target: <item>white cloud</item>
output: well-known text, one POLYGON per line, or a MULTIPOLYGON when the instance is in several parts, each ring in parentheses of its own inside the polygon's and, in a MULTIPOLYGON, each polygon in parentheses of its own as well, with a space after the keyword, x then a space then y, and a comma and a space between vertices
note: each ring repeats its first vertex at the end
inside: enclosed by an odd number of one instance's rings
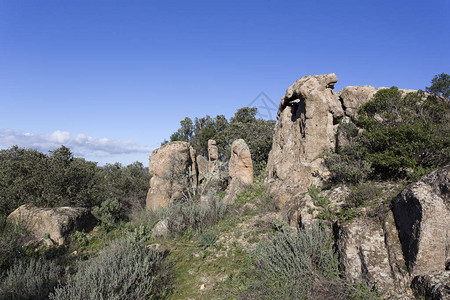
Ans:
POLYGON ((44 135, 32 133, 23 133, 10 129, 0 129, 0 148, 5 148, 14 145, 26 148, 33 148, 45 153, 55 149, 63 145, 71 149, 76 156, 82 156, 88 158, 105 158, 96 160, 101 161, 110 156, 114 155, 136 155, 141 156, 151 154, 152 148, 140 145, 133 141, 125 141, 102 138, 91 137, 81 133, 73 137, 69 132, 58 130, 50 134, 44 135))

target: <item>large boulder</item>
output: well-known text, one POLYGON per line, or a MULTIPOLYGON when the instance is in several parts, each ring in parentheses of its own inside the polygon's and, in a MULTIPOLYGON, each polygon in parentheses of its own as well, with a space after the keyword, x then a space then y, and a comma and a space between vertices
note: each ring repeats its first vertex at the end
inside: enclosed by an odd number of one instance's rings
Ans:
POLYGON ((197 166, 198 172, 198 183, 201 184, 207 176, 209 172, 209 165, 208 160, 204 157, 200 155, 198 155, 196 159, 197 166))
POLYGON ((146 207, 151 210, 155 210, 161 207, 167 207, 169 203, 175 199, 180 198, 189 190, 191 186, 197 184, 197 169, 195 152, 188 142, 176 141, 164 145, 158 149, 154 150, 151 155, 149 164, 150 184, 146 200, 146 207))
POLYGON ((245 185, 249 185, 253 184, 253 167, 252 163, 251 154, 249 148, 243 139, 238 139, 233 142, 231 148, 231 155, 229 163, 229 175, 232 179, 236 179, 241 181, 245 185))
POLYGON ((335 230, 336 244, 339 256, 340 267, 345 277, 350 280, 356 282, 364 281, 371 287, 377 287, 379 292, 386 298, 391 295, 404 296, 402 299, 409 299, 412 293, 409 287, 410 279, 405 266, 397 231, 392 213, 388 213, 384 221, 381 222, 377 219, 365 217, 358 217, 350 221, 339 226, 335 223, 335 230))
POLYGON ((289 207, 292 213, 296 213, 295 207, 301 194, 305 194, 307 186, 314 185, 320 185, 329 174, 323 163, 322 155, 324 150, 334 149, 336 141, 335 136, 336 126, 344 115, 344 111, 338 98, 333 92, 334 85, 337 81, 337 76, 333 73, 325 75, 313 75, 302 77, 287 89, 285 96, 281 99, 277 116, 278 121, 274 133, 272 148, 268 160, 266 185, 270 193, 274 195, 275 202, 280 208, 289 207))
POLYGON ((448 267, 450 259, 450 201, 449 197, 450 181, 450 164, 423 177, 418 182, 408 185, 396 198, 393 205, 393 210, 406 264, 411 275, 414 276, 438 273, 444 270, 448 267))
POLYGON ((243 139, 238 139, 233 142, 231 148, 231 155, 229 163, 229 172, 230 182, 226 192, 226 195, 224 199, 225 203, 229 204, 234 202, 235 198, 240 191, 253 184, 253 167, 252 163, 251 154, 249 148, 243 139))
POLYGON ((76 231, 91 231, 97 222, 95 218, 87 208, 73 207, 39 208, 31 204, 26 204, 21 206, 11 213, 7 218, 8 222, 22 222, 38 240, 47 236, 56 244, 61 245, 65 243, 70 234, 76 231))
POLYGON ((345 114, 355 120, 357 119, 357 112, 358 108, 372 99, 373 95, 378 91, 375 87, 368 85, 363 86, 349 86, 345 87, 339 92, 337 94, 340 98, 345 109, 345 114))

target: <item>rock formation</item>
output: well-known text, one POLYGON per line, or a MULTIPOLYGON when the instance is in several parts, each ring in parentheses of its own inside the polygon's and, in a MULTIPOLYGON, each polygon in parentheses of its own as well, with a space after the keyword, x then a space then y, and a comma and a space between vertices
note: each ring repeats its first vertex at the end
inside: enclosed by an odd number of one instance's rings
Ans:
MULTIPOLYGON (((449 291, 450 265, 450 166, 447 166, 424 177, 419 181, 408 186, 396 197, 391 210, 384 212, 376 218, 362 213, 345 222, 338 221, 334 224, 333 229, 341 269, 346 278, 358 282, 362 279, 372 287, 376 286, 383 299, 411 299, 413 295, 435 299, 450 299, 449 291)), ((347 142, 339 136, 337 128, 341 122, 353 122, 357 120, 359 107, 370 101, 378 89, 371 86, 361 86, 345 87, 335 95, 332 90, 337 80, 335 73, 326 75, 306 76, 296 81, 286 92, 279 105, 272 149, 269 155, 267 170, 266 187, 274 197, 275 203, 281 210, 281 214, 293 226, 307 226, 316 220, 319 209, 308 193, 308 187, 313 185, 320 186, 327 178, 328 172, 321 157, 324 150, 334 151, 347 142)), ((344 205, 338 201, 331 200, 330 207, 344 205)), ((399 89, 404 94, 416 91, 399 89)))
POLYGON ((392 213, 389 213, 381 224, 377 219, 365 217, 358 217, 338 227, 335 226, 335 232, 336 244, 339 256, 340 268, 347 279, 358 282, 362 279, 370 286, 376 286, 385 295, 396 295, 400 294, 404 295, 411 296, 411 292, 409 288, 409 276, 406 269, 396 228, 392 213))
POLYGON ((231 155, 229 165, 229 175, 231 179, 238 180, 247 186, 253 184, 253 167, 252 163, 251 154, 249 148, 243 139, 238 139, 233 142, 231 148, 231 155))
POLYGON ((183 193, 186 193, 191 186, 197 184, 197 168, 195 152, 188 142, 175 141, 164 145, 158 149, 154 150, 151 155, 149 164, 150 186, 146 200, 146 207, 151 210, 155 210, 161 207, 167 207, 168 204, 175 199, 183 197, 183 193))
POLYGON ((64 244, 67 240, 68 236, 76 231, 91 231, 97 222, 95 218, 87 208, 73 207, 39 208, 30 204, 26 204, 19 207, 6 218, 10 222, 23 222, 31 232, 37 239, 41 239, 48 235, 51 240, 58 245, 64 244))
POLYGON ((408 269, 412 276, 431 274, 445 270, 449 266, 450 258, 450 165, 427 175, 417 182, 406 187, 404 191, 398 195, 394 202, 393 209, 398 229, 403 251, 408 269))
POLYGON ((344 115, 341 103, 332 90, 337 80, 335 73, 325 75, 314 75, 302 77, 287 89, 285 96, 281 99, 277 116, 278 121, 275 129, 272 148, 268 159, 266 184, 270 193, 274 194, 276 203, 285 213, 289 220, 296 212, 296 201, 306 193, 306 188, 311 185, 320 185, 321 181, 327 176, 327 171, 323 164, 321 156, 326 149, 335 149, 335 129, 339 121, 344 115))
POLYGON ((345 113, 348 116, 353 120, 357 120, 357 112, 358 108, 369 101, 377 91, 375 87, 368 85, 363 86, 349 86, 345 87, 339 92, 337 94, 340 98, 342 102, 345 113))
POLYGON ((208 160, 204 157, 200 155, 198 155, 196 159, 198 172, 198 183, 201 184, 207 176, 209 172, 209 164, 208 160))
POLYGON ((208 154, 209 168, 209 172, 213 172, 216 166, 216 161, 218 160, 219 156, 218 152, 218 148, 215 140, 210 139, 209 141, 208 139, 208 154))
POLYGON ((235 198, 239 192, 246 187, 250 186, 253 182, 253 167, 252 163, 251 154, 249 148, 243 139, 238 139, 233 142, 231 148, 231 155, 229 165, 229 172, 230 182, 225 195, 224 202, 228 204, 234 202, 235 198))

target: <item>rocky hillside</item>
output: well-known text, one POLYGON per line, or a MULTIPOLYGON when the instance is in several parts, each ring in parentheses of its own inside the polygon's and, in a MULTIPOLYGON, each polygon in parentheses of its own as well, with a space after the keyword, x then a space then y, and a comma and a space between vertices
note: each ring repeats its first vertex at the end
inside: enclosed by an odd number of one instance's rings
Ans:
POLYGON ((303 76, 289 87, 280 103, 265 175, 254 177, 254 150, 242 139, 234 139, 227 155, 221 155, 215 140, 208 140, 206 154, 199 155, 188 141, 174 141, 163 145, 150 155, 149 180, 145 209, 133 211, 130 204, 127 220, 118 201, 106 200, 90 212, 88 208, 38 208, 32 205, 22 205, 8 217, 7 228, 21 237, 16 239, 2 231, 3 242, 9 263, 19 259, 3 276, 0 288, 0 299, 22 299, 25 289, 31 299, 101 299, 109 294, 125 299, 450 299, 450 158, 449 101, 445 98, 417 91, 367 86, 346 87, 336 94, 333 90, 338 78, 335 74, 303 76), (24 276, 48 278, 32 287, 16 279, 24 276), (50 265, 34 269, 36 257, 50 259, 50 265), (24 231, 14 231, 24 224, 24 231))

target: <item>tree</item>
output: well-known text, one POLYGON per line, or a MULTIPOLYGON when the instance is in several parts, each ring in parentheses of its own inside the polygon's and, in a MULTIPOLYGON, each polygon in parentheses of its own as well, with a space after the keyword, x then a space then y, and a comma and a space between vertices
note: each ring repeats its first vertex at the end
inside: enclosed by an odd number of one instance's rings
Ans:
POLYGON ((429 87, 426 87, 426 91, 434 94, 441 95, 447 98, 450 98, 450 75, 449 75, 445 73, 441 73, 443 74, 435 75, 431 82, 433 84, 429 87))
POLYGON ((214 118, 207 116, 200 118, 196 118, 193 124, 189 122, 187 118, 180 122, 181 127, 169 138, 172 142, 177 140, 190 142, 191 146, 195 149, 198 155, 208 156, 208 139, 215 139, 219 152, 219 158, 227 160, 230 156, 230 151, 232 142, 237 139, 243 138, 249 146, 251 152, 255 170, 257 174, 264 169, 271 149, 273 134, 273 129, 275 125, 275 121, 270 120, 256 119, 257 112, 257 108, 244 107, 237 110, 234 116, 228 121, 224 115, 218 115, 214 118), (190 138, 185 138, 189 135, 185 133, 191 133, 190 138))
POLYGON ((175 133, 170 136, 170 140, 173 141, 181 141, 190 142, 191 137, 194 132, 194 129, 192 120, 188 117, 187 116, 184 120, 180 121, 180 128, 175 133))

